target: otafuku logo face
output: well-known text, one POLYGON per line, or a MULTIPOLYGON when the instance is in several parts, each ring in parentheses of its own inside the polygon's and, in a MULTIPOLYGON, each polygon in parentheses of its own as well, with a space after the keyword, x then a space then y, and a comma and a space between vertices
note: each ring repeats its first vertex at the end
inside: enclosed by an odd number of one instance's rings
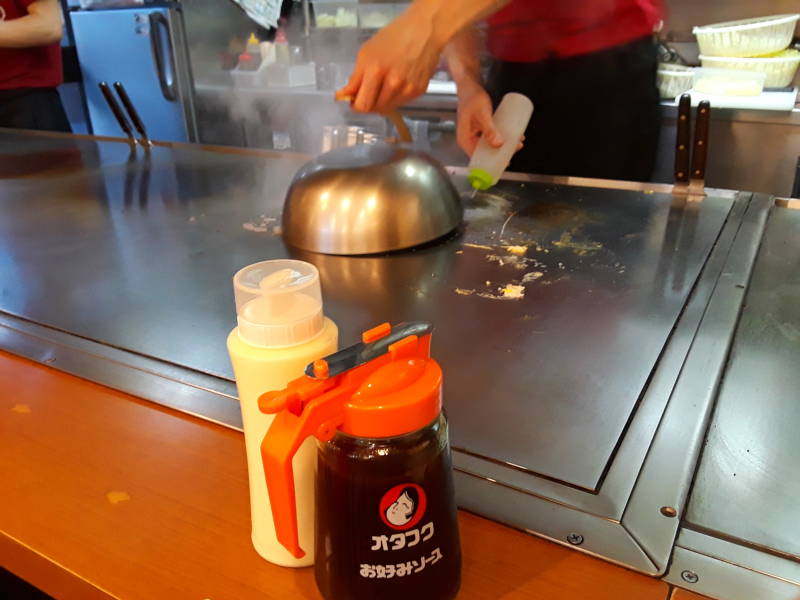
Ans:
POLYGON ((386 492, 381 500, 379 508, 381 518, 386 525, 393 529, 402 531, 412 528, 423 518, 427 505, 427 497, 422 487, 416 484, 408 483, 395 486, 386 492))

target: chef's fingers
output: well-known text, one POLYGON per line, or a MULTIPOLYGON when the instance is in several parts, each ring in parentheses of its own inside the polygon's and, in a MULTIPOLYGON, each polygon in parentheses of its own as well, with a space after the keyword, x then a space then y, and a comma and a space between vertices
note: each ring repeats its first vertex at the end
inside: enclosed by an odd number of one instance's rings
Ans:
POLYGON ((482 133, 476 122, 467 115, 459 115, 457 126, 457 141, 459 145, 466 154, 471 157, 475 150, 482 133))
POLYGON ((402 94, 404 90, 404 83, 402 79, 396 75, 391 74, 383 79, 381 87, 380 93, 375 103, 374 111, 384 114, 395 109, 402 101, 402 94))
POLYGON ((427 89, 427 83, 423 86, 411 82, 407 82, 402 86, 395 99, 394 108, 404 105, 410 101, 424 94, 427 89))
POLYGON ((456 134, 458 144, 465 153, 471 157, 475 150, 477 144, 482 132, 478 123, 478 119, 473 115, 471 107, 466 106, 458 108, 456 134))
POLYGON ((476 144, 477 144, 478 136, 477 132, 470 131, 468 127, 457 126, 457 140, 458 144, 467 155, 471 157, 474 152, 476 144))
POLYGON ((409 100, 413 99, 423 94, 427 91, 427 82, 424 83, 424 85, 420 85, 410 82, 405 85, 403 92, 403 97, 409 100))
POLYGON ((520 139, 516 148, 515 152, 517 152, 523 148, 524 147, 525 135, 521 135, 520 139))
POLYGON ((486 139, 490 146, 497 148, 503 145, 504 141, 502 137, 495 127, 492 116, 491 110, 490 108, 486 110, 480 110, 476 112, 475 116, 477 124, 483 138, 486 139))
POLYGON ((361 82, 358 92, 352 105, 354 110, 358 112, 373 112, 375 107, 376 101, 380 93, 383 79, 376 70, 366 72, 361 82))
POLYGON ((363 80, 364 70, 360 65, 357 65, 350 77, 346 85, 336 92, 335 96, 337 100, 343 100, 348 98, 352 101, 356 96, 363 80))

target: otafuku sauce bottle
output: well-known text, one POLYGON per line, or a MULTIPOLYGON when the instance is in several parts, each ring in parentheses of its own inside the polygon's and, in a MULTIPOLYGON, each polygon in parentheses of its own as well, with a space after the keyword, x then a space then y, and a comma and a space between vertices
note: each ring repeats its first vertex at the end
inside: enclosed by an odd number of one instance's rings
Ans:
POLYGON ((441 403, 442 371, 430 355, 431 324, 411 322, 391 328, 387 323, 364 334, 363 342, 308 365, 305 376, 290 383, 286 390, 264 394, 258 404, 264 413, 277 414, 261 446, 265 473, 278 540, 296 558, 304 556, 297 533, 297 509, 291 458, 307 437, 315 436, 318 441, 315 530, 315 571, 318 588, 327 600, 451 600, 460 588, 461 557, 447 425, 441 403))

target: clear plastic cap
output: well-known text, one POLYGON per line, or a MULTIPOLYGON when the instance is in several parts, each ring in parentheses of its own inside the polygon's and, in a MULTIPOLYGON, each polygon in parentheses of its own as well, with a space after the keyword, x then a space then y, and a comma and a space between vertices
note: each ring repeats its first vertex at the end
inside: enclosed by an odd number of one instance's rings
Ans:
POLYGON ((272 260, 252 264, 238 271, 233 278, 239 336, 246 342, 262 347, 275 348, 291 346, 307 342, 320 334, 324 327, 323 309, 318 269, 310 263, 294 260, 272 260))

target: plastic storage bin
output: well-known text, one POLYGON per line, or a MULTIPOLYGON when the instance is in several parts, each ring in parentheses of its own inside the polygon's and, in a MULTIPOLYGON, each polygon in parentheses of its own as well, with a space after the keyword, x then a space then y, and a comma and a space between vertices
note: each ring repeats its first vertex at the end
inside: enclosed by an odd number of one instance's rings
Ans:
POLYGON ((694 68, 673 64, 663 63, 659 65, 657 73, 657 83, 661 98, 665 98, 673 99, 680 94, 687 91, 693 87, 694 81, 694 68))
POLYGON ((780 88, 790 86, 800 65, 800 51, 792 49, 787 49, 769 56, 747 58, 725 57, 719 57, 700 55, 700 59, 703 67, 722 69, 729 69, 760 72, 765 74, 765 87, 775 87, 780 88))
POLYGON ((392 3, 365 3, 358 5, 359 26, 362 28, 373 29, 379 29, 390 23, 398 15, 397 5, 392 3))
POLYGON ((354 27, 358 27, 358 3, 339 0, 313 0, 313 6, 316 25, 319 28, 333 28, 354 27))
POLYGON ((272 64, 262 70, 262 80, 264 85, 268 87, 285 87, 316 86, 316 71, 314 63, 302 63, 304 64, 290 65, 272 64))
POLYGON ((257 71, 244 71, 237 69, 230 71, 234 87, 241 88, 283 87, 316 86, 316 71, 314 63, 305 63, 297 65, 290 65, 273 63, 269 64, 262 64, 257 71))
POLYGON ((766 77, 764 73, 749 71, 703 68, 697 68, 694 74, 694 90, 702 94, 732 96, 757 96, 762 93, 766 77))
POLYGON ((800 14, 788 14, 726 22, 693 28, 693 32, 697 38, 701 54, 708 56, 729 57, 749 57, 773 53, 785 49, 791 44, 796 24, 800 18, 800 14))

